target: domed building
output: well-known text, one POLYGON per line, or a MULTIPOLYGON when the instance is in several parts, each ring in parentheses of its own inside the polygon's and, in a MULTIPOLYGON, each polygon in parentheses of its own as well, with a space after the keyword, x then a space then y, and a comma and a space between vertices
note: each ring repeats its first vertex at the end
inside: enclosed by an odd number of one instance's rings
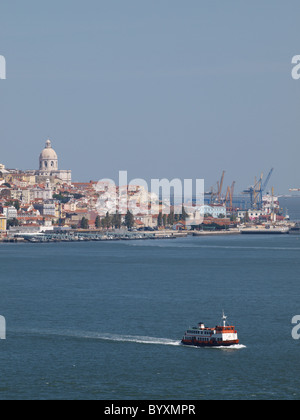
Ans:
POLYGON ((55 151, 52 147, 51 141, 48 139, 46 142, 45 148, 42 151, 39 158, 39 169, 36 174, 37 176, 42 177, 50 178, 51 177, 57 178, 64 183, 71 184, 71 170, 58 170, 58 157, 55 151))
POLYGON ((41 152, 39 160, 39 170, 41 171, 45 171, 45 176, 47 175, 46 173, 49 173, 49 171, 54 170, 58 170, 58 158, 56 153, 52 147, 51 145, 51 141, 47 139, 46 145, 43 151, 41 152))

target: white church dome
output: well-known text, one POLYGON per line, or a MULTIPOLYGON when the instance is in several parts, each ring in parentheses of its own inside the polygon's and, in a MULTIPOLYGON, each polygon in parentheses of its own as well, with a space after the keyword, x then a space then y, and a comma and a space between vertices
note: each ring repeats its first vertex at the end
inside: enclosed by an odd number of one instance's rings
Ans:
POLYGON ((52 147, 51 145, 51 141, 47 139, 46 144, 46 145, 43 151, 41 152, 39 161, 40 163, 40 170, 47 171, 52 170, 58 170, 58 158, 56 153, 52 147))
POLYGON ((51 141, 49 140, 47 140, 46 145, 42 152, 41 153, 40 158, 43 159, 52 160, 50 159, 56 160, 58 159, 57 155, 55 151, 52 147, 51 145, 51 141))

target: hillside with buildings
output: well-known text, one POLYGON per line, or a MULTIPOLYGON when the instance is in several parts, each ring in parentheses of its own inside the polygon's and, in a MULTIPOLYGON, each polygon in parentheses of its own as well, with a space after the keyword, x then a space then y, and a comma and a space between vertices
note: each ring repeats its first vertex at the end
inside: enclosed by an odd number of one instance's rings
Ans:
MULTIPOLYGON (((160 228, 168 228, 178 230, 186 229, 186 219, 188 215, 182 207, 177 208, 173 206, 168 208, 155 196, 147 191, 141 186, 130 186, 117 187, 113 193, 110 185, 93 181, 87 182, 72 182, 72 175, 71 170, 59 170, 58 157, 52 146, 51 141, 47 140, 45 147, 39 156, 39 170, 20 170, 6 168, 4 164, 0 164, 0 231, 3 235, 8 231, 12 233, 37 233, 49 231, 60 228, 62 230, 74 229, 97 230, 104 230, 123 227, 140 230, 156 230, 160 228), (110 208, 112 195, 116 195, 116 202, 114 208, 110 208)), ((215 219, 221 225, 228 225, 230 221, 226 217, 226 206, 206 206, 197 210, 208 219, 215 219)))

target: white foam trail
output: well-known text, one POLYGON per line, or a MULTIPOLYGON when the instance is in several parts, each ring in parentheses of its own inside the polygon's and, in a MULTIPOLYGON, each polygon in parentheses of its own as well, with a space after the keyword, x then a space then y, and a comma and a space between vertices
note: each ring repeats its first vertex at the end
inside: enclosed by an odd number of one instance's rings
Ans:
POLYGON ((62 331, 54 330, 39 330, 35 329, 37 330, 23 331, 22 333, 42 335, 45 336, 50 335, 48 336, 66 337, 82 339, 101 340, 117 342, 129 342, 141 344, 163 345, 170 346, 180 346, 182 341, 171 340, 173 339, 151 337, 147 336, 140 336, 122 335, 107 333, 86 332, 82 331, 60 330, 62 331))
POLYGON ((125 335, 105 334, 99 334, 96 338, 103 340, 113 341, 120 342, 130 342, 142 344, 153 344, 158 345, 177 346, 181 345, 181 341, 177 341, 165 338, 159 338, 144 336, 135 336, 125 335))
POLYGON ((231 350, 238 350, 248 348, 244 345, 241 344, 229 346, 211 347, 214 349, 231 350))

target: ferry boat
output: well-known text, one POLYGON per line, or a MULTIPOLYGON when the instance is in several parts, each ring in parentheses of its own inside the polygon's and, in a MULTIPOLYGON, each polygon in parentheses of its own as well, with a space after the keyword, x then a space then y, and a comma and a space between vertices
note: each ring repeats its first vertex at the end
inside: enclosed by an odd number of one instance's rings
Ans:
POLYGON ((187 330, 183 338, 181 344, 186 345, 200 347, 227 347, 239 344, 238 334, 234 326, 227 325, 227 317, 223 312, 222 322, 222 326, 217 326, 214 328, 206 328, 202 322, 198 324, 198 326, 187 330))

